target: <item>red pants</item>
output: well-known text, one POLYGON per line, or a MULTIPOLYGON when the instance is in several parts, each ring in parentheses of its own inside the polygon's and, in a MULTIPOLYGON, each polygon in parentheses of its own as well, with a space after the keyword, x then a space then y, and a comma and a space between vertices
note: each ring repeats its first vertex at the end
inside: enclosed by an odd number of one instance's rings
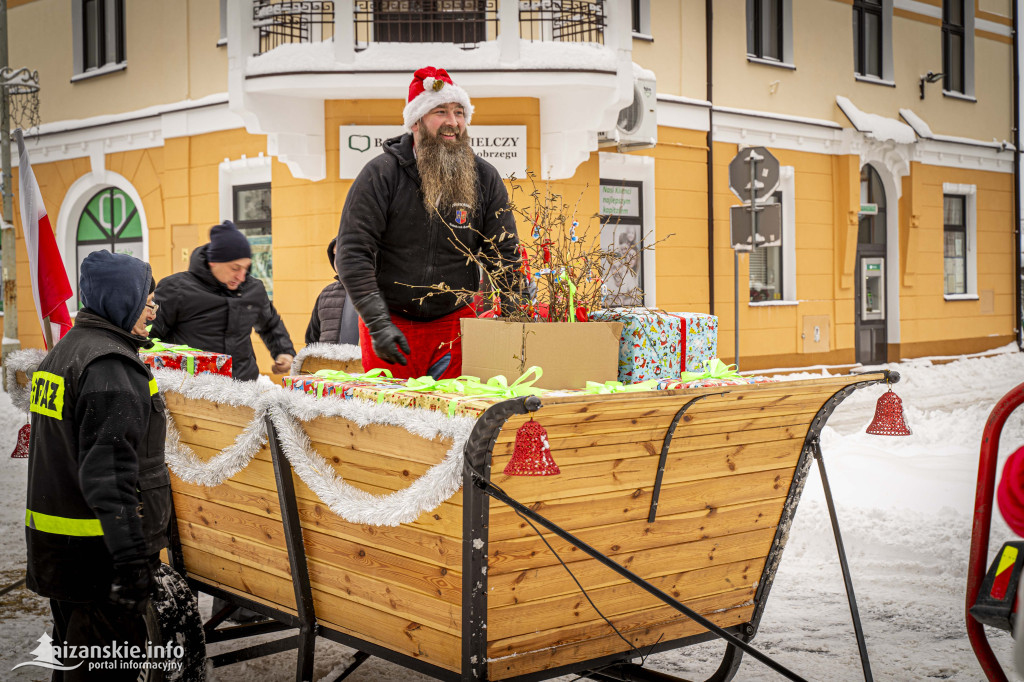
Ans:
POLYGON ((460 319, 476 315, 471 306, 466 306, 443 317, 428 322, 414 321, 392 314, 392 321, 406 337, 411 350, 407 365, 391 364, 381 359, 374 353, 369 332, 363 321, 359 319, 359 333, 363 372, 378 368, 386 368, 397 378, 415 378, 430 375, 437 379, 461 376, 462 362, 460 319))

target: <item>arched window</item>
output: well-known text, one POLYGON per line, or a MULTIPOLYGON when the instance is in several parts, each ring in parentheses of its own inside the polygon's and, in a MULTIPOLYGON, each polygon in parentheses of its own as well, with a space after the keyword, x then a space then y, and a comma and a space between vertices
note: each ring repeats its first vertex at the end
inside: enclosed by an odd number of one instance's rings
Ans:
MULTIPOLYGON (((123 253, 144 260, 142 222, 134 202, 124 191, 114 187, 107 187, 96 193, 87 203, 79 217, 76 234, 76 253, 77 261, 75 279, 79 279, 81 263, 89 253, 99 250, 106 250, 116 253, 123 253)), ((77 307, 82 308, 80 296, 77 307)))
POLYGON ((869 165, 865 165, 861 171, 861 207, 858 234, 858 244, 866 244, 885 245, 887 224, 886 213, 886 200, 884 187, 877 171, 869 165))

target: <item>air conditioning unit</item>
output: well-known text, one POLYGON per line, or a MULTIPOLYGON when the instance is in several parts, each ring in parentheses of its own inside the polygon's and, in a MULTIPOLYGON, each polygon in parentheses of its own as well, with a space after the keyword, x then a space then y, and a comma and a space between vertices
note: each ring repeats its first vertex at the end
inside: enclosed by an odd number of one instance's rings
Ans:
POLYGON ((616 146, 621 152, 656 147, 657 139, 656 82, 654 79, 635 78, 633 90, 634 94, 632 103, 619 112, 615 130, 599 134, 599 147, 616 146))

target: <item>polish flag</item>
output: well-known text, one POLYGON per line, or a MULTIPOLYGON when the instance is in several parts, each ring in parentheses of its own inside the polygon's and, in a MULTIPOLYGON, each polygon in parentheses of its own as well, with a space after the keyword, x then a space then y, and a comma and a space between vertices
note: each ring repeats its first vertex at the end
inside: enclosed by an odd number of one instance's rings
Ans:
POLYGON ((72 324, 65 301, 72 296, 72 291, 43 202, 42 196, 30 164, 21 130, 15 130, 15 136, 19 151, 19 176, 20 210, 29 262, 33 297, 40 325, 44 332, 44 344, 47 337, 45 324, 49 324, 54 342, 60 339, 71 328, 72 324))

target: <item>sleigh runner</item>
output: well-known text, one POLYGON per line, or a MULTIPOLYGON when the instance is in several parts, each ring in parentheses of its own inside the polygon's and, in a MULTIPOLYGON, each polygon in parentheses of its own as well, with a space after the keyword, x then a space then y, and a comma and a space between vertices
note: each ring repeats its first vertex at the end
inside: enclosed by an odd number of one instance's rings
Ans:
MULTIPOLYGON (((269 436, 243 467, 214 486, 172 478, 178 535, 170 559, 196 588, 225 597, 302 630, 282 646, 299 646, 298 677, 306 680, 312 669, 313 638, 320 635, 441 679, 538 679, 585 670, 615 677, 613 665, 656 651, 687 646, 715 637, 706 628, 583 551, 572 540, 579 540, 745 643, 755 635, 821 429, 837 404, 856 388, 898 378, 876 373, 790 382, 641 393, 512 399, 492 405, 477 419, 466 418, 446 436, 424 437, 397 423, 413 410, 380 405, 399 412, 392 423, 366 423, 338 414, 301 418, 331 402, 341 406, 365 402, 289 396, 290 404, 251 407, 177 392, 172 382, 160 380, 179 440, 204 464, 255 435, 262 420, 269 436), (512 455, 517 429, 532 418, 544 426, 559 476, 513 477, 501 474, 512 455), (399 512, 409 518, 397 526, 374 523, 371 514, 427 476, 458 489, 427 510, 399 512), (568 540, 546 531, 543 540, 522 515, 484 491, 490 484, 566 532, 568 540), (330 500, 355 521, 333 511, 323 498, 335 493, 324 480, 335 475, 360 492, 330 500)), ((730 679, 739 663, 739 651, 731 645, 715 679, 730 679)), ((248 654, 268 653, 266 644, 248 654)))

